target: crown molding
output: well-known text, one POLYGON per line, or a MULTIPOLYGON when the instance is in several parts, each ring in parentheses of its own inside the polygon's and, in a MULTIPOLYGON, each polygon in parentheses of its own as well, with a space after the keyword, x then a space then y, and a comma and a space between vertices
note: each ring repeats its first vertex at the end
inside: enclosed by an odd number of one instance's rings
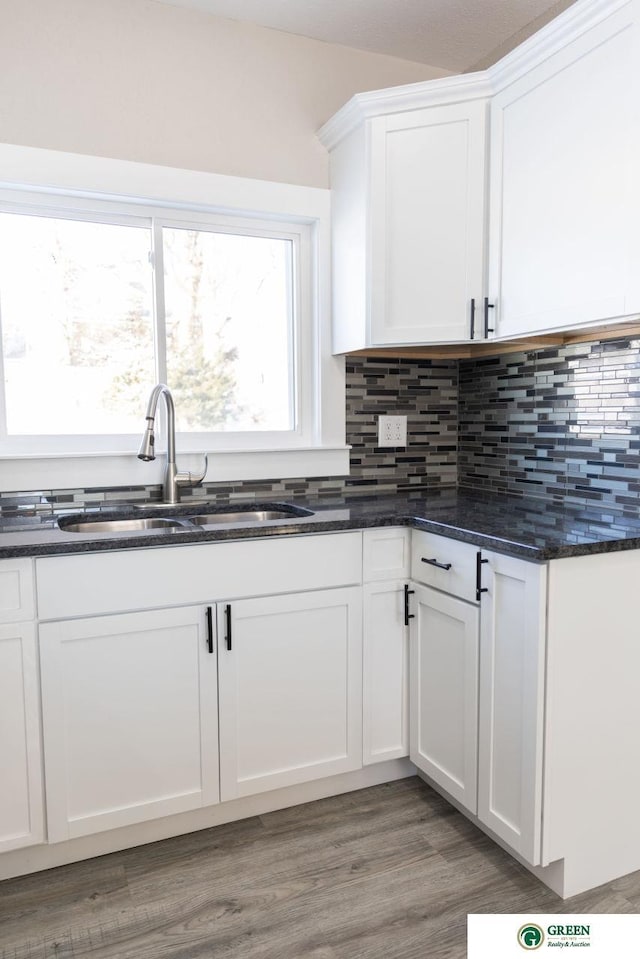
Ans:
POLYGON ((492 93, 497 93, 518 80, 528 72, 562 49, 602 21, 627 6, 631 8, 632 0, 579 0, 492 66, 485 71, 492 93))
POLYGON ((316 134, 326 149, 331 150, 346 136, 364 121, 371 118, 430 107, 453 104, 457 102, 486 98, 491 92, 486 71, 459 75, 358 94, 354 95, 316 134))
POLYGON ((376 117, 425 108, 490 97, 515 81, 598 23, 627 6, 631 7, 634 0, 580 0, 487 70, 356 94, 332 117, 319 129, 317 136, 329 151, 364 121, 376 117))

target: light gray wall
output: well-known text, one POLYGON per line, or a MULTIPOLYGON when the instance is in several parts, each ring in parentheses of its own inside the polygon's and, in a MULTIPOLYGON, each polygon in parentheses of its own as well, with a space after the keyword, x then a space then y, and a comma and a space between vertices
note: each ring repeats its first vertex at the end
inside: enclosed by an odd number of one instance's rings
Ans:
POLYGON ((0 141, 10 143, 248 177, 324 187, 329 184, 326 152, 315 138, 315 130, 356 92, 431 79, 447 72, 388 56, 367 53, 182 9, 149 0, 0 0, 0 141))

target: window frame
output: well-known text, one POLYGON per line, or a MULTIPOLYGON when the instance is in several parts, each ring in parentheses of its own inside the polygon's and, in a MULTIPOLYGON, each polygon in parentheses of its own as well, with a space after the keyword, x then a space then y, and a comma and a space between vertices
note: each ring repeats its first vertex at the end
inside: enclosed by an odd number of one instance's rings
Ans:
MULTIPOLYGON (((292 239, 297 255, 297 323, 293 344, 297 365, 294 430, 278 432, 178 433, 176 446, 182 467, 197 469, 204 452, 212 454, 206 482, 344 474, 348 472, 348 448, 345 444, 344 383, 344 358, 331 356, 329 305, 329 191, 120 161, 4 145, 0 145, 0 203, 2 210, 100 221, 147 224, 152 216, 152 237, 163 226, 207 228, 292 239)), ((4 475, 0 482, 0 490, 99 485, 114 484, 152 484, 160 481, 163 455, 153 464, 143 464, 136 458, 139 436, 126 435, 102 444, 99 437, 27 437, 0 452, 4 475)), ((155 277, 160 278, 162 266, 156 262, 155 277)), ((164 438, 159 438, 159 450, 164 451, 164 438)), ((141 434, 144 414, 141 410, 141 434)))

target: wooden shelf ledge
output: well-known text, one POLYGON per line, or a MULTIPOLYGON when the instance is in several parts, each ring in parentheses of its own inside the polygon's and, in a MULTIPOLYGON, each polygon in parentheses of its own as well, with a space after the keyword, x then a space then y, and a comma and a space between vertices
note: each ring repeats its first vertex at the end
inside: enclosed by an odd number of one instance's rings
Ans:
POLYGON ((356 356, 419 359, 456 359, 486 357, 509 353, 544 349, 586 342, 598 342, 630 336, 640 337, 640 320, 629 323, 610 325, 559 333, 543 334, 513 339, 472 341, 461 343, 412 346, 395 346, 349 351, 345 356, 356 356))

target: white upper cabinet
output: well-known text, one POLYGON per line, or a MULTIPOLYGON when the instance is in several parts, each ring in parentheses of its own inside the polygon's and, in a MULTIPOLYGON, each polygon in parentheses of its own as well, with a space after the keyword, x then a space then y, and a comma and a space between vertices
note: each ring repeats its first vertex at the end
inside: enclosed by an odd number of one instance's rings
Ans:
POLYGON ((501 337, 579 327, 640 313, 640 250, 638 173, 640 157, 638 132, 640 62, 634 18, 637 3, 591 1, 577 5, 495 68, 495 83, 503 86, 491 100, 491 140, 489 296, 494 305, 496 332, 501 337))
POLYGON ((355 96, 320 132, 320 139, 331 151, 333 239, 334 353, 370 348, 512 337, 579 328, 635 317, 640 311, 640 176, 640 85, 639 0, 580 0, 488 71, 355 96))
POLYGON ((375 115, 367 116, 367 94, 355 98, 363 110, 354 125, 352 112, 327 124, 320 136, 331 149, 333 208, 334 352, 345 352, 369 347, 467 340, 471 338, 472 310, 476 306, 476 336, 481 335, 480 308, 483 294, 485 202, 485 168, 487 105, 483 81, 466 76, 403 88, 408 109, 398 109, 398 94, 375 100, 375 115))
POLYGON ((471 301, 478 302, 482 294, 484 197, 484 175, 486 104, 484 100, 424 109, 376 119, 371 124, 371 175, 370 238, 371 262, 370 343, 380 345, 470 339, 471 301))

